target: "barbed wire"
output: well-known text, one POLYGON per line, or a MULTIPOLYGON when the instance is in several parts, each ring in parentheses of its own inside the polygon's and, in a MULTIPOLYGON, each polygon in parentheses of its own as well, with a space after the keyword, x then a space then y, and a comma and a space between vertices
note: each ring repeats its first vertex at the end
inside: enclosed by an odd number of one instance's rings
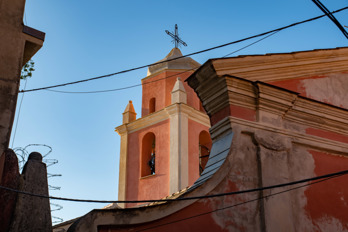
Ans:
MULTIPOLYGON (((33 147, 35 147, 35 151, 40 151, 40 153, 44 159, 42 160, 46 165, 46 167, 49 167, 53 165, 58 163, 58 159, 49 159, 44 157, 46 157, 50 154, 51 154, 53 150, 51 146, 44 144, 30 144, 24 147, 17 147, 13 149, 18 158, 19 169, 21 173, 24 167, 24 166, 28 159, 29 155, 34 149, 33 147)), ((60 210, 64 207, 63 206, 53 203, 50 200, 51 212, 60 210)), ((63 218, 58 217, 52 215, 52 222, 54 223, 58 223, 63 222, 63 218)), ((53 190, 52 191, 61 189, 62 188, 58 186, 54 186, 49 184, 48 186, 49 190, 53 190)), ((47 178, 58 177, 62 176, 61 174, 57 174, 47 173, 47 178)))

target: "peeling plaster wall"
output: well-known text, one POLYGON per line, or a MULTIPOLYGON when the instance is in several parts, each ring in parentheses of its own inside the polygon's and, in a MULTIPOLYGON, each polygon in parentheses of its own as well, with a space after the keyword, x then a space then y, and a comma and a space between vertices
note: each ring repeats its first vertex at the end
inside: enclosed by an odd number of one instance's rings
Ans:
POLYGON ((301 81, 306 93, 306 96, 313 99, 327 103, 333 104, 333 105, 348 109, 348 90, 347 92, 348 84, 348 74, 333 74, 326 77, 314 79, 305 79, 301 81))
MULTIPOLYGON (((299 180, 305 177, 310 177, 315 176, 314 171, 315 163, 314 165, 314 160, 311 154, 307 151, 307 147, 296 145, 298 144, 293 144, 290 157, 289 155, 289 164, 291 171, 291 180, 299 180)), ((306 192, 307 187, 303 187, 305 188, 300 188, 291 192, 291 197, 290 202, 292 206, 293 217, 294 231, 313 231, 313 226, 310 218, 307 213, 304 209, 307 204, 307 199, 305 195, 305 190, 306 192)))
POLYGON ((334 105, 340 107, 348 109, 348 90, 347 92, 348 84, 348 73, 340 73, 338 74, 331 74, 320 76, 307 77, 303 78, 293 79, 283 81, 271 82, 271 84, 297 92, 306 97, 319 101, 334 105))
MULTIPOLYGON (((220 227, 220 231, 263 231, 263 216, 260 212, 262 206, 261 206, 259 201, 255 201, 238 206, 239 203, 259 198, 261 194, 257 193, 252 193, 234 196, 227 196, 209 199, 206 200, 209 204, 211 208, 220 209, 226 207, 230 207, 225 210, 221 210, 211 214, 215 221, 220 227)), ((235 133, 236 137, 234 139, 234 152, 229 156, 228 161, 231 166, 230 172, 213 192, 209 194, 215 194, 225 192, 229 192, 250 189, 259 187, 260 183, 260 180, 258 176, 257 157, 257 148, 253 142, 250 134, 245 133, 241 134, 235 133)))
MULTIPOLYGON (((311 218, 314 230, 323 231, 348 231, 348 192, 347 179, 346 175, 341 177, 338 177, 325 182, 309 186, 305 191, 305 195, 307 199, 307 203, 305 207, 306 212, 311 218)), ((313 156, 315 167, 314 171, 316 175, 323 175, 330 173, 348 169, 348 158, 345 156, 341 156, 323 151, 308 149, 308 152, 313 156)))

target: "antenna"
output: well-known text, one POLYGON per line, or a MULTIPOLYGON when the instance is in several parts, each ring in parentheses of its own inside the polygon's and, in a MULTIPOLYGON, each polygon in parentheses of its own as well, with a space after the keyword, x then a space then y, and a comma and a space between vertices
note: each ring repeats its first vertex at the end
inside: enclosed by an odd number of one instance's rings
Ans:
POLYGON ((168 31, 169 30, 165 30, 166 33, 173 38, 173 39, 172 43, 173 41, 175 45, 175 48, 179 48, 177 47, 181 45, 179 44, 185 45, 183 46, 187 46, 187 45, 184 41, 180 39, 178 31, 178 27, 176 23, 175 26, 175 31, 173 35, 173 33, 168 31))

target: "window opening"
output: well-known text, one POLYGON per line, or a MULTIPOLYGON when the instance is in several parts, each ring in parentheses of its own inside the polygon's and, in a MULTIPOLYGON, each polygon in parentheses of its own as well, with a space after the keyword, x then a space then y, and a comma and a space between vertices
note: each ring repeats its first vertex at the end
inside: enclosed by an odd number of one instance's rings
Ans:
POLYGON ((211 140, 210 135, 208 132, 204 131, 202 131, 199 136, 199 174, 201 175, 208 161, 212 144, 211 140))
POLYGON ((141 177, 143 177, 156 174, 155 173, 155 156, 156 146, 155 137, 154 133, 150 132, 144 135, 142 142, 141 159, 141 165, 140 169, 141 177))
POLYGON ((149 168, 150 166, 151 175, 154 175, 155 173, 155 141, 154 139, 152 146, 151 158, 150 159, 148 162, 149 168))
POLYGON ((156 111, 156 99, 155 98, 151 98, 149 102, 149 113, 152 113, 156 111))

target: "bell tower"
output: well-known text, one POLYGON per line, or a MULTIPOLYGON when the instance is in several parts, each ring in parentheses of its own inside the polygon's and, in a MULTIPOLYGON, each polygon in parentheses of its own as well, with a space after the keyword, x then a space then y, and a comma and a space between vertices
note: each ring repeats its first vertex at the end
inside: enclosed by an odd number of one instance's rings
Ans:
MULTIPOLYGON (((208 133, 210 126, 209 118, 204 111, 200 101, 194 92, 184 81, 201 65, 189 57, 172 60, 171 59, 183 56, 179 48, 173 48, 165 58, 159 61, 169 61, 150 66, 146 77, 142 79, 142 102, 141 117, 136 120, 136 113, 130 100, 123 114, 123 124, 116 128, 116 132, 121 136, 120 156, 119 191, 119 200, 136 200, 159 199, 192 185, 199 176, 207 152, 211 146, 211 141, 208 133)), ((132 207, 136 204, 122 204, 121 207, 132 207)))

